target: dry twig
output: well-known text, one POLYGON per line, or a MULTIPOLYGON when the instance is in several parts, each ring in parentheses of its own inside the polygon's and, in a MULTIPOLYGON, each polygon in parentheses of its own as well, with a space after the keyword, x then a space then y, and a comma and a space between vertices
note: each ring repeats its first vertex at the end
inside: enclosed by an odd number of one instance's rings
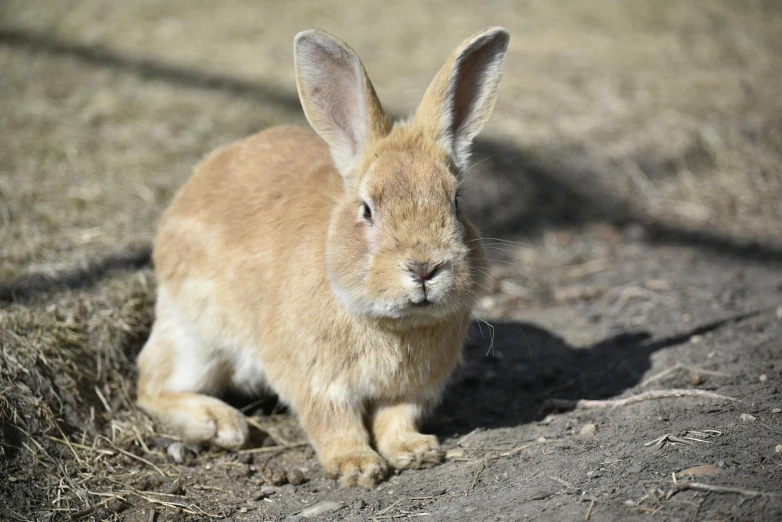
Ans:
POLYGON ((596 501, 593 498, 590 503, 589 507, 584 518, 584 521, 588 521, 590 518, 592 510, 596 501))
POLYGON ((265 426, 253 417, 247 417, 248 423, 260 431, 267 434, 268 436, 272 438, 277 445, 285 447, 291 446, 292 443, 280 435, 277 430, 269 426, 265 426))
POLYGON ((481 460, 478 468, 475 474, 472 482, 469 490, 473 490, 480 476, 480 475, 485 468, 485 460, 481 460))
POLYGON ((574 491, 578 490, 577 489, 574 485, 567 481, 561 478, 551 476, 550 479, 559 483, 564 486, 568 489, 574 491))
POLYGON ((688 490, 693 490, 720 493, 731 493, 751 497, 765 496, 772 497, 777 496, 777 494, 772 493, 725 486, 720 486, 696 482, 676 482, 676 488, 669 493, 668 498, 679 491, 688 490))
POLYGON ((678 362, 675 365, 652 376, 651 376, 643 381, 637 386, 644 387, 654 382, 658 381, 667 377, 676 371, 682 369, 692 372, 697 372, 703 375, 708 375, 720 377, 728 377, 729 375, 723 372, 704 369, 696 366, 688 366, 678 362))
POLYGON ((549 399, 548 404, 556 408, 581 410, 586 409, 609 408, 614 408, 649 400, 654 400, 667 398, 690 397, 695 397, 735 401, 736 398, 703 390, 681 389, 673 389, 669 390, 654 390, 642 393, 621 399, 595 400, 583 399, 579 400, 559 399, 549 399))
POLYGON ((281 452, 290 449, 306 446, 310 443, 307 442, 298 442, 285 445, 280 445, 257 448, 253 448, 247 449, 239 450, 236 452, 242 454, 253 453, 260 453, 281 452))

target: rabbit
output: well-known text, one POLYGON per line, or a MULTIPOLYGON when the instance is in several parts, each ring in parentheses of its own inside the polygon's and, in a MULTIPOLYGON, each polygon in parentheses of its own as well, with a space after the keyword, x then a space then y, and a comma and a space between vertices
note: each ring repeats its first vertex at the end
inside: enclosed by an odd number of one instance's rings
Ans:
POLYGON ((296 84, 305 116, 315 132, 292 126, 271 128, 213 151, 200 163, 162 217, 152 253, 158 287, 153 328, 138 358, 137 404, 159 424, 186 440, 207 442, 229 449, 240 449, 248 440, 248 423, 243 414, 216 397, 227 391, 255 394, 273 392, 291 409, 314 447, 325 474, 345 486, 373 487, 384 479, 390 469, 423 468, 438 464, 445 457, 435 436, 419 433, 420 420, 438 403, 452 370, 459 364, 474 302, 485 281, 488 265, 478 232, 458 208, 460 173, 467 168, 471 143, 493 111, 509 39, 507 30, 497 26, 471 36, 456 49, 428 87, 415 114, 392 126, 357 55, 347 44, 325 32, 310 30, 297 34, 294 41, 296 84))

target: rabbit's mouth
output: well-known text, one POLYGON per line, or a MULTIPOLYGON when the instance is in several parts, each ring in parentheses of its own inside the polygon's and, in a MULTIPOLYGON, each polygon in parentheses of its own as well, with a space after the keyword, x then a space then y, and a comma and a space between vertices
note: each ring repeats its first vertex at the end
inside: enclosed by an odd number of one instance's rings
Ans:
POLYGON ((424 298, 424 299, 418 302, 410 301, 410 306, 414 307, 415 308, 424 308, 429 307, 434 305, 434 303, 426 298, 424 298))

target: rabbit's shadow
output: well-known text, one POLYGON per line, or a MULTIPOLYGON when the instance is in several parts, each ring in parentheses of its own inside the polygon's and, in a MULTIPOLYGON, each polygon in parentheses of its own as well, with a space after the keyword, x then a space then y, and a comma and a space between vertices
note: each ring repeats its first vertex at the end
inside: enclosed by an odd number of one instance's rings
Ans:
POLYGON ((424 430, 445 437, 465 434, 477 428, 492 428, 516 426, 540 420, 546 412, 544 407, 548 399, 598 399, 615 397, 640 383, 644 375, 651 367, 651 357, 656 351, 686 342, 694 335, 716 329, 734 318, 704 325, 664 339, 653 340, 647 332, 628 332, 613 336, 589 347, 573 347, 561 338, 538 326, 528 323, 492 322, 493 334, 485 324, 473 323, 465 348, 465 363, 455 374, 442 403, 427 423, 424 430))

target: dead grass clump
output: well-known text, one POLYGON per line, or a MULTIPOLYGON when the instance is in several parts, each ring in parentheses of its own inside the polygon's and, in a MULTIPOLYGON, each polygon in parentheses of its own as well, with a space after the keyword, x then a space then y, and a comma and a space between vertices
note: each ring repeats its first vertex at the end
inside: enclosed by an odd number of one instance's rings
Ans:
POLYGON ((27 513, 34 505, 47 504, 54 508, 83 508, 90 504, 88 492, 91 484, 104 478, 108 471, 106 459, 123 457, 123 451, 150 429, 133 407, 134 357, 150 328, 153 296, 143 273, 124 274, 108 279, 89 292, 69 292, 45 306, 36 307, 14 304, 0 310, 0 430, 0 473, 13 479, 3 485, 5 495, 27 513), (29 488, 37 483, 50 487, 29 488))

